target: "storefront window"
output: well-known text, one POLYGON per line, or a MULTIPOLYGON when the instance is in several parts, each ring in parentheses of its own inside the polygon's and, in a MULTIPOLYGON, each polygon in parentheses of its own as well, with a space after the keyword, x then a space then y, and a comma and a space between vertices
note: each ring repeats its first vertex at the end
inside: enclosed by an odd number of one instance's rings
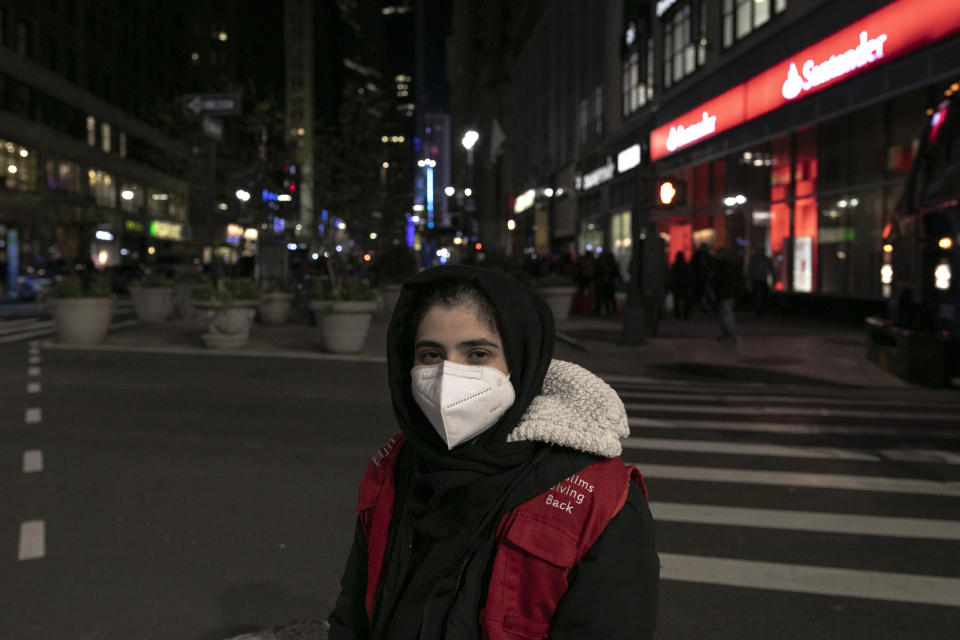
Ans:
POLYGON ((617 262, 621 274, 625 282, 630 280, 630 264, 632 249, 632 227, 630 211, 623 211, 612 214, 610 222, 610 228, 611 250, 617 262))
POLYGON ((88 177, 90 192, 97 205, 106 208, 116 208, 117 200, 116 184, 112 177, 109 173, 98 170, 90 169, 88 172, 88 177))
POLYGON ((34 191, 37 175, 37 168, 36 155, 26 148, 4 140, 0 140, 0 169, 4 176, 4 186, 9 189, 24 191, 34 191))
POLYGON ((80 194, 86 194, 86 186, 83 180, 83 172, 81 166, 77 163, 66 161, 59 161, 50 159, 45 162, 46 183, 49 188, 54 189, 66 190, 71 193, 80 194))
POLYGON ((143 188, 136 184, 131 183, 127 183, 122 185, 120 194, 121 198, 121 210, 128 213, 137 213, 141 211, 143 207, 145 199, 143 188))
POLYGON ((587 252, 591 252, 595 255, 604 249, 604 240, 602 227, 597 221, 589 220, 583 220, 578 238, 578 255, 583 255, 587 252))
POLYGON ((811 292, 815 290, 817 265, 818 209, 816 197, 819 162, 817 154, 817 133, 814 127, 797 132, 796 137, 796 156, 794 170, 794 192, 796 199, 794 203, 794 224, 793 231, 794 245, 793 268, 793 290, 800 292, 811 292))

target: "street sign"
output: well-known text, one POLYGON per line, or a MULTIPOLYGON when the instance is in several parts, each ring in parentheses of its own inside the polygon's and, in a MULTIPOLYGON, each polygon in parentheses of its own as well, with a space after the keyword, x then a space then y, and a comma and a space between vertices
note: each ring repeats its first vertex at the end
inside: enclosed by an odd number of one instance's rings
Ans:
POLYGON ((217 141, 222 141, 223 137, 223 121, 219 119, 207 116, 203 116, 203 131, 206 136, 217 141))
POLYGON ((203 115, 216 116, 238 115, 241 110, 241 98, 239 94, 189 94, 183 97, 183 110, 186 115, 197 116, 203 115))

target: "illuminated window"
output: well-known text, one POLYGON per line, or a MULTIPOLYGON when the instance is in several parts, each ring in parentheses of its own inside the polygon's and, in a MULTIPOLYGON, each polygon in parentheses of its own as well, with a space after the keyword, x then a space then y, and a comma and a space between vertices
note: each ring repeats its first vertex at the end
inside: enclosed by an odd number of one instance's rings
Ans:
POLYGON ((87 143, 90 146, 95 147, 97 135, 96 126, 96 120, 94 116, 88 114, 86 121, 87 143))
POLYGON ((783 12, 786 8, 787 0, 723 0, 723 47, 729 47, 737 40, 744 38, 754 30, 765 24, 776 14, 783 12))
POLYGON ((645 53, 642 60, 639 49, 629 52, 623 63, 622 72, 622 87, 623 115, 628 116, 640 109, 653 97, 653 41, 650 37, 646 42, 646 46, 641 47, 645 53))
POLYGON ((121 158, 125 158, 127 155, 127 138, 125 132, 121 131, 118 134, 118 153, 121 158))
POLYGON ((697 68, 705 63, 707 40, 706 36, 707 16, 707 2, 691 1, 682 4, 678 3, 664 18, 663 28, 664 40, 663 48, 664 74, 664 86, 668 87, 693 73, 697 68))
POLYGON ((111 127, 109 123, 103 122, 101 124, 101 147, 104 152, 110 153, 112 144, 111 127))
POLYGON ((593 133, 596 137, 600 137, 603 132, 603 91, 602 86, 597 86, 594 91, 593 102, 593 110, 592 114, 593 118, 593 133))

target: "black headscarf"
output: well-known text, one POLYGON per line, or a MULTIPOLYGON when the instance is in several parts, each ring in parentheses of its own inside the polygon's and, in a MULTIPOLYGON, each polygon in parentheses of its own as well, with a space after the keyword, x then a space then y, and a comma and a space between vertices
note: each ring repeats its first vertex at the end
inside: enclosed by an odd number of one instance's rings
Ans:
MULTIPOLYGON (((372 637, 388 637, 397 639, 442 637, 450 607, 435 604, 449 600, 452 607, 467 563, 474 575, 492 560, 492 541, 498 522, 509 510, 592 463, 593 456, 530 442, 506 443, 507 435, 517 426, 533 399, 539 394, 554 350, 555 332, 552 313, 544 301, 517 280, 485 269, 458 265, 429 268, 403 286, 388 329, 388 375, 395 415, 407 440, 396 471, 397 496, 381 587, 374 615, 372 637), (450 280, 468 280, 492 301, 516 400, 495 425, 468 444, 449 450, 412 397, 411 378, 416 330, 413 315, 432 290, 450 280)), ((468 608, 464 617, 476 621, 480 605, 476 602, 475 611, 468 608)))

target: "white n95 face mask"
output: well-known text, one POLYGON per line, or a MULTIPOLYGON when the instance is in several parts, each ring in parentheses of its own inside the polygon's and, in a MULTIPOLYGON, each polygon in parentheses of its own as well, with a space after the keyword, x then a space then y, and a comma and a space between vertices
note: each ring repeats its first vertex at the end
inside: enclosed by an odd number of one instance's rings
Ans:
POLYGON ((439 364, 414 367, 411 371, 413 398, 450 449, 477 436, 493 426, 515 401, 515 391, 507 375, 492 367, 456 364, 447 360, 439 364))

